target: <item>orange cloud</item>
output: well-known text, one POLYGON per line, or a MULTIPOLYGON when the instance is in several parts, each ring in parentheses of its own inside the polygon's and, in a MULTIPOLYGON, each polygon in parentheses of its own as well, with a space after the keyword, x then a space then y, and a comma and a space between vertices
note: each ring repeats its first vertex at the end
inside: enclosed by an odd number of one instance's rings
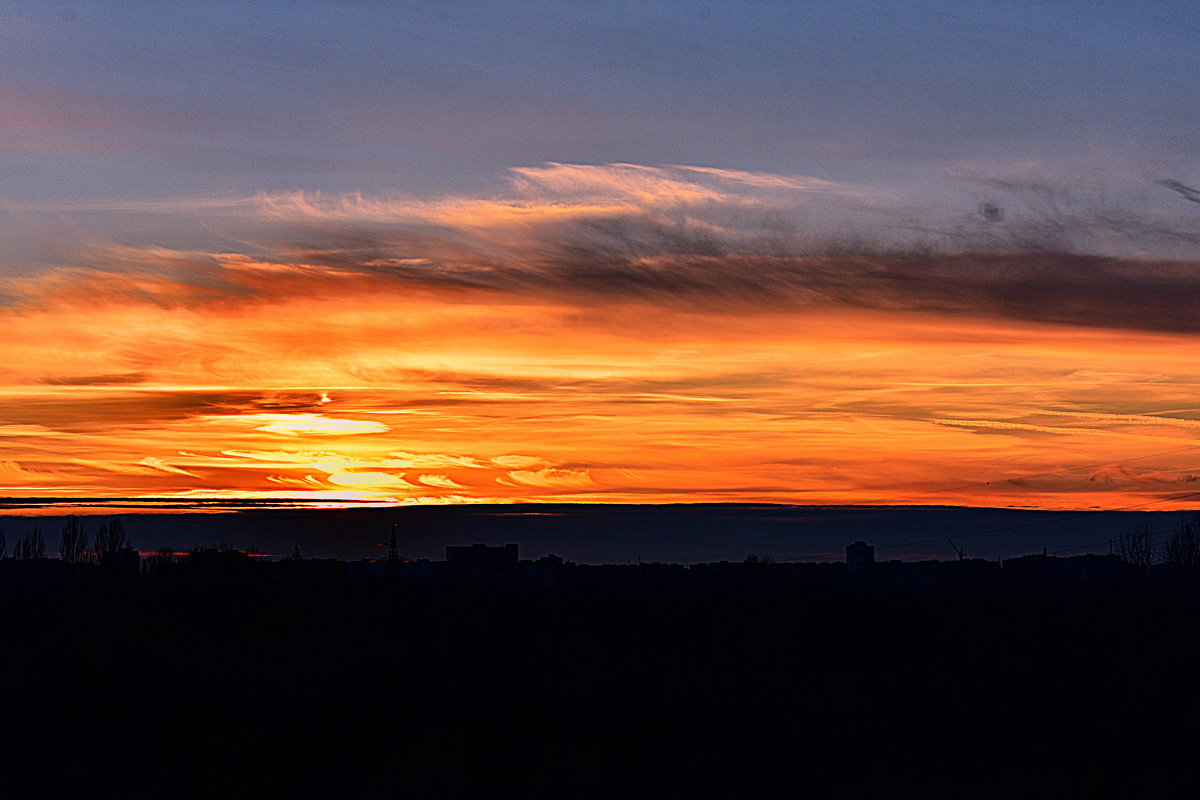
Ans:
POLYGON ((770 222, 784 208, 812 207, 815 217, 895 202, 864 189, 804 178, 691 167, 549 165, 519 170, 497 195, 419 200, 288 195, 220 206, 215 223, 244 233, 242 252, 96 245, 71 264, 5 280, 0 390, 0 492, 8 496, 169 497, 184 501, 302 497, 315 502, 621 501, 930 502, 1070 508, 1151 502, 1185 508, 1195 500, 1173 500, 1200 469, 1198 428, 1194 264, 1089 253, 857 249, 840 252, 770 222))

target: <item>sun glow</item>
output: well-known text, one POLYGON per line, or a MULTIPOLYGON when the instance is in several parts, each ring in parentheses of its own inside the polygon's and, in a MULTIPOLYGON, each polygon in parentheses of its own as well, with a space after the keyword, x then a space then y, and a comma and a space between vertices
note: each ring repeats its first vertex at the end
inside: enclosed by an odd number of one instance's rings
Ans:
MULTIPOLYGON (((379 422, 368 420, 353 420, 330 418, 317 414, 251 414, 243 416, 240 420, 255 424, 262 422, 267 423, 260 426, 256 426, 254 430, 291 436, 345 436, 349 435, 382 433, 390 430, 388 426, 379 422)), ((326 395, 321 393, 315 405, 327 403, 326 395)))
MULTIPOLYGON (((518 172, 520 191, 541 193, 512 213, 466 197, 435 202, 267 198, 237 209, 258 224, 288 222, 311 237, 332 236, 324 250, 280 247, 276 257, 96 245, 106 270, 65 268, 0 286, 13 298, 0 312, 6 335, 0 373, 0 493, 11 496, 425 503, 546 501, 621 502, 741 501, 811 503, 921 502, 1054 508, 1119 507, 1140 502, 1191 508, 1200 473, 1195 333, 1171 327, 1171 294, 1158 299, 1164 313, 1102 324, 1065 306, 1014 303, 1007 273, 941 256, 763 256, 760 232, 713 217, 715 207, 743 221, 756 205, 733 193, 747 186, 854 198, 852 190, 706 171, 556 166, 518 172), (326 225, 370 225, 381 242, 366 260, 341 252, 326 225), (653 220, 674 208, 706 223, 666 236, 653 220), (640 214, 612 239, 611 207, 640 214), (706 252, 679 256, 680 239, 699 235, 706 252), (712 255, 712 237, 720 237, 730 256, 712 255), (971 314, 958 295, 968 290, 978 297, 971 314), (401 220, 389 243, 385 220, 401 220)), ((1013 258, 1026 284, 1036 284, 1042 264, 1013 258)), ((1177 280, 1182 268, 1151 264, 1140 267, 1177 280)))

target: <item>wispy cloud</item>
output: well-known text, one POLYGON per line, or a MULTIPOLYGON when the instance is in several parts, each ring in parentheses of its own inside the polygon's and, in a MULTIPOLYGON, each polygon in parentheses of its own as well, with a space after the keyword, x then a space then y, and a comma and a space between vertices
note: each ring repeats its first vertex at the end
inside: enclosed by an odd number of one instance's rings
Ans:
MULTIPOLYGON (((198 211, 222 246, 181 248, 137 242, 94 244, 52 266, 3 280, 4 359, 0 361, 0 440, 6 443, 3 493, 231 497, 282 493, 395 502, 460 502, 473 499, 870 501, 915 491, 926 501, 961 501, 949 487, 1168 450, 1193 440, 1196 390, 1194 298, 1200 290, 1196 261, 1165 258, 1151 244, 1186 241, 1188 227, 1145 216, 1106 217, 1095 204, 1031 201, 935 226, 895 195, 811 177, 685 166, 551 164, 516 170, 490 192, 429 198, 270 193, 198 211), (1040 214, 1047 226, 1069 235, 1043 236, 1027 223, 1040 214), (1093 247, 1073 231, 1115 231, 1093 247), (1108 245, 1118 239, 1145 244, 1141 254, 1108 245)), ((973 502, 1061 504, 1112 500, 1162 488, 1114 471, 1094 482, 1076 474, 974 490, 973 502)), ((1195 466, 1171 455, 1144 469, 1168 477, 1195 466)), ((988 191, 1042 197, 1027 185, 982 183, 988 191)))
POLYGON ((246 242, 245 252, 188 252, 155 248, 107 247, 88 251, 88 265, 4 284, 18 306, 58 307, 79 304, 152 304, 173 309, 269 302, 321 293, 415 295, 457 302, 544 302, 585 307, 617 303, 745 314, 837 308, 966 315, 1079 326, 1191 332, 1198 328, 1189 298, 1200 291, 1200 268, 1195 260, 1154 256, 1165 245, 1200 242, 1200 227, 1075 200, 1053 187, 992 177, 979 182, 1020 198, 1021 214, 918 224, 891 195, 822 180, 709 168, 554 164, 514 170, 503 191, 475 197, 455 196, 426 200, 355 195, 265 194, 256 198, 250 214, 221 207, 218 223, 246 242), (844 230, 870 230, 847 239, 844 230))

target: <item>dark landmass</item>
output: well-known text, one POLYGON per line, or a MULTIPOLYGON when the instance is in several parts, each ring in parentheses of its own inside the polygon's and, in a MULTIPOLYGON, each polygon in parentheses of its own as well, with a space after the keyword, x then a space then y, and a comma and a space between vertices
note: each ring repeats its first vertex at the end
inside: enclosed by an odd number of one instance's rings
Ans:
MULTIPOLYGON (((411 558, 440 558, 445 544, 519 544, 524 555, 536 557, 556 551, 580 563, 596 564, 647 561, 693 563, 744 559, 749 553, 781 560, 821 557, 840 559, 845 543, 861 538, 877 546, 882 559, 956 558, 950 538, 970 556, 991 559, 1043 552, 1066 554, 1110 552, 1109 543, 1130 528, 1144 523, 1165 537, 1188 512, 1110 511, 1046 511, 919 506, 890 507, 727 504, 635 505, 525 504, 403 507, 324 510, 242 510, 226 513, 120 514, 131 539, 143 552, 166 548, 177 552, 222 542, 264 554, 287 556, 297 544, 306 555, 354 560, 379 556, 395 523, 402 555, 411 558)), ((0 517, 10 542, 39 525, 47 532, 52 550, 65 517, 8 517, 0 517)), ((85 527, 93 529, 111 516, 83 517, 85 527)), ((36 502, 26 498, 0 503, 0 512, 18 502, 36 502)))
POLYGON ((520 562, 513 551, 451 550, 452 562, 268 560, 218 548, 158 561, 113 552, 99 563, 63 564, 55 559, 7 559, 0 594, 6 614, 0 680, 7 689, 5 770, 10 782, 31 776, 52 791, 79 784, 98 796, 532 797, 565 798, 906 794, 984 797, 1175 796, 1195 788, 1200 705, 1197 568, 1174 564, 1140 568, 1108 556, 866 565, 854 572, 844 563, 573 566, 546 558, 520 562))

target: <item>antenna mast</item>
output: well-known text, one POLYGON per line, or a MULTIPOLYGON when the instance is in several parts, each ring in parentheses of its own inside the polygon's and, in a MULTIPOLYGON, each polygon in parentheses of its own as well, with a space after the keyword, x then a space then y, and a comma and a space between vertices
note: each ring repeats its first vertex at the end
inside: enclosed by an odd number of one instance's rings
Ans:
POLYGON ((388 548, 388 562, 394 565, 399 561, 397 538, 397 533, 396 531, 397 525, 393 523, 390 536, 388 548))

